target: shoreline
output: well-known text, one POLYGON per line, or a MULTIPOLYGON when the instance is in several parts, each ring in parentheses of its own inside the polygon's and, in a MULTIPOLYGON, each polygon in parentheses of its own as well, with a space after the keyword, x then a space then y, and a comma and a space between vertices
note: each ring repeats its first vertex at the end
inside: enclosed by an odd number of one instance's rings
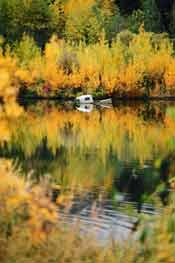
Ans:
MULTIPOLYGON (((175 101, 175 96, 137 96, 130 96, 132 97, 126 96, 93 96, 94 100, 99 101, 97 100, 102 100, 111 98, 113 102, 114 101, 161 101, 159 100, 166 101, 175 101)), ((17 101, 24 100, 50 100, 67 101, 74 101, 76 98, 76 96, 46 96, 48 97, 43 96, 39 96, 35 95, 36 96, 19 96, 17 97, 17 101)))

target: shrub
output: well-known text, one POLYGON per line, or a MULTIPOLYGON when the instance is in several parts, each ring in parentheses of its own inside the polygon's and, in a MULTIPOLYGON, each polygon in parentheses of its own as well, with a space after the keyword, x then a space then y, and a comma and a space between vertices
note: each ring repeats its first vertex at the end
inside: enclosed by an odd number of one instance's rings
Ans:
POLYGON ((70 75, 69 74, 73 73, 74 70, 78 70, 79 68, 79 64, 78 60, 77 55, 76 53, 72 51, 66 50, 66 48, 64 48, 58 60, 58 63, 59 67, 63 69, 65 74, 66 74, 70 75))
POLYGON ((129 45, 133 39, 134 37, 134 35, 128 30, 123 30, 125 31, 121 31, 118 35, 118 37, 117 35, 119 41, 121 41, 121 42, 124 46, 129 47, 129 45))

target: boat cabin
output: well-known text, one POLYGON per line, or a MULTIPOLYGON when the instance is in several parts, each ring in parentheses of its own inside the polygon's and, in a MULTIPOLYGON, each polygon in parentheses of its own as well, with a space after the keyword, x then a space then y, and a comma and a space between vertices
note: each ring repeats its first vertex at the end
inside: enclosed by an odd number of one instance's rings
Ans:
POLYGON ((82 104, 89 104, 94 103, 94 101, 92 95, 83 95, 81 96, 80 96, 76 98, 76 102, 82 104))

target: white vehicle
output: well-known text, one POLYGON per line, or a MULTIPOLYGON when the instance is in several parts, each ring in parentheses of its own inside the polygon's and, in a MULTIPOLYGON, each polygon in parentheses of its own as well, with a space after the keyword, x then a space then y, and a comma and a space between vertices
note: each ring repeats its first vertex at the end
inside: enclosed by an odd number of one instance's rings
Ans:
POLYGON ((93 104, 94 102, 92 95, 84 95, 80 96, 76 98, 76 102, 80 104, 93 104))

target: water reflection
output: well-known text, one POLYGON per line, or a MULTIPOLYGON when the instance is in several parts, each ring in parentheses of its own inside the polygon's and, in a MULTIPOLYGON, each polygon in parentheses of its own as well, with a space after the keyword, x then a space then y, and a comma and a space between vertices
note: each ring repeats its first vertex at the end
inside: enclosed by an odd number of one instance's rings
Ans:
POLYGON ((77 109, 77 110, 81 112, 91 112, 93 110, 94 106, 93 104, 80 104, 80 106, 75 108, 77 109))
POLYGON ((107 201, 110 207, 111 213, 115 213, 129 214, 131 209, 134 214, 140 212, 153 213, 155 212, 151 204, 157 203, 157 196, 154 192, 158 191, 162 200, 166 205, 166 199, 168 195, 168 179, 174 174, 175 170, 174 162, 175 158, 174 152, 175 148, 175 104, 166 102, 139 103, 134 102, 127 104, 116 102, 113 108, 92 107, 84 109, 74 109, 70 103, 62 105, 52 101, 45 101, 36 103, 21 103, 22 109, 14 105, 13 111, 9 112, 3 104, 0 113, 0 157, 14 160, 21 166, 24 173, 26 174, 33 169, 33 177, 37 179, 46 174, 50 175, 50 180, 55 184, 61 186, 61 189, 70 189, 73 196, 71 206, 71 214, 79 213, 79 215, 97 200, 100 194, 102 202, 105 212, 107 201), (88 197, 93 193, 93 198, 88 197))

